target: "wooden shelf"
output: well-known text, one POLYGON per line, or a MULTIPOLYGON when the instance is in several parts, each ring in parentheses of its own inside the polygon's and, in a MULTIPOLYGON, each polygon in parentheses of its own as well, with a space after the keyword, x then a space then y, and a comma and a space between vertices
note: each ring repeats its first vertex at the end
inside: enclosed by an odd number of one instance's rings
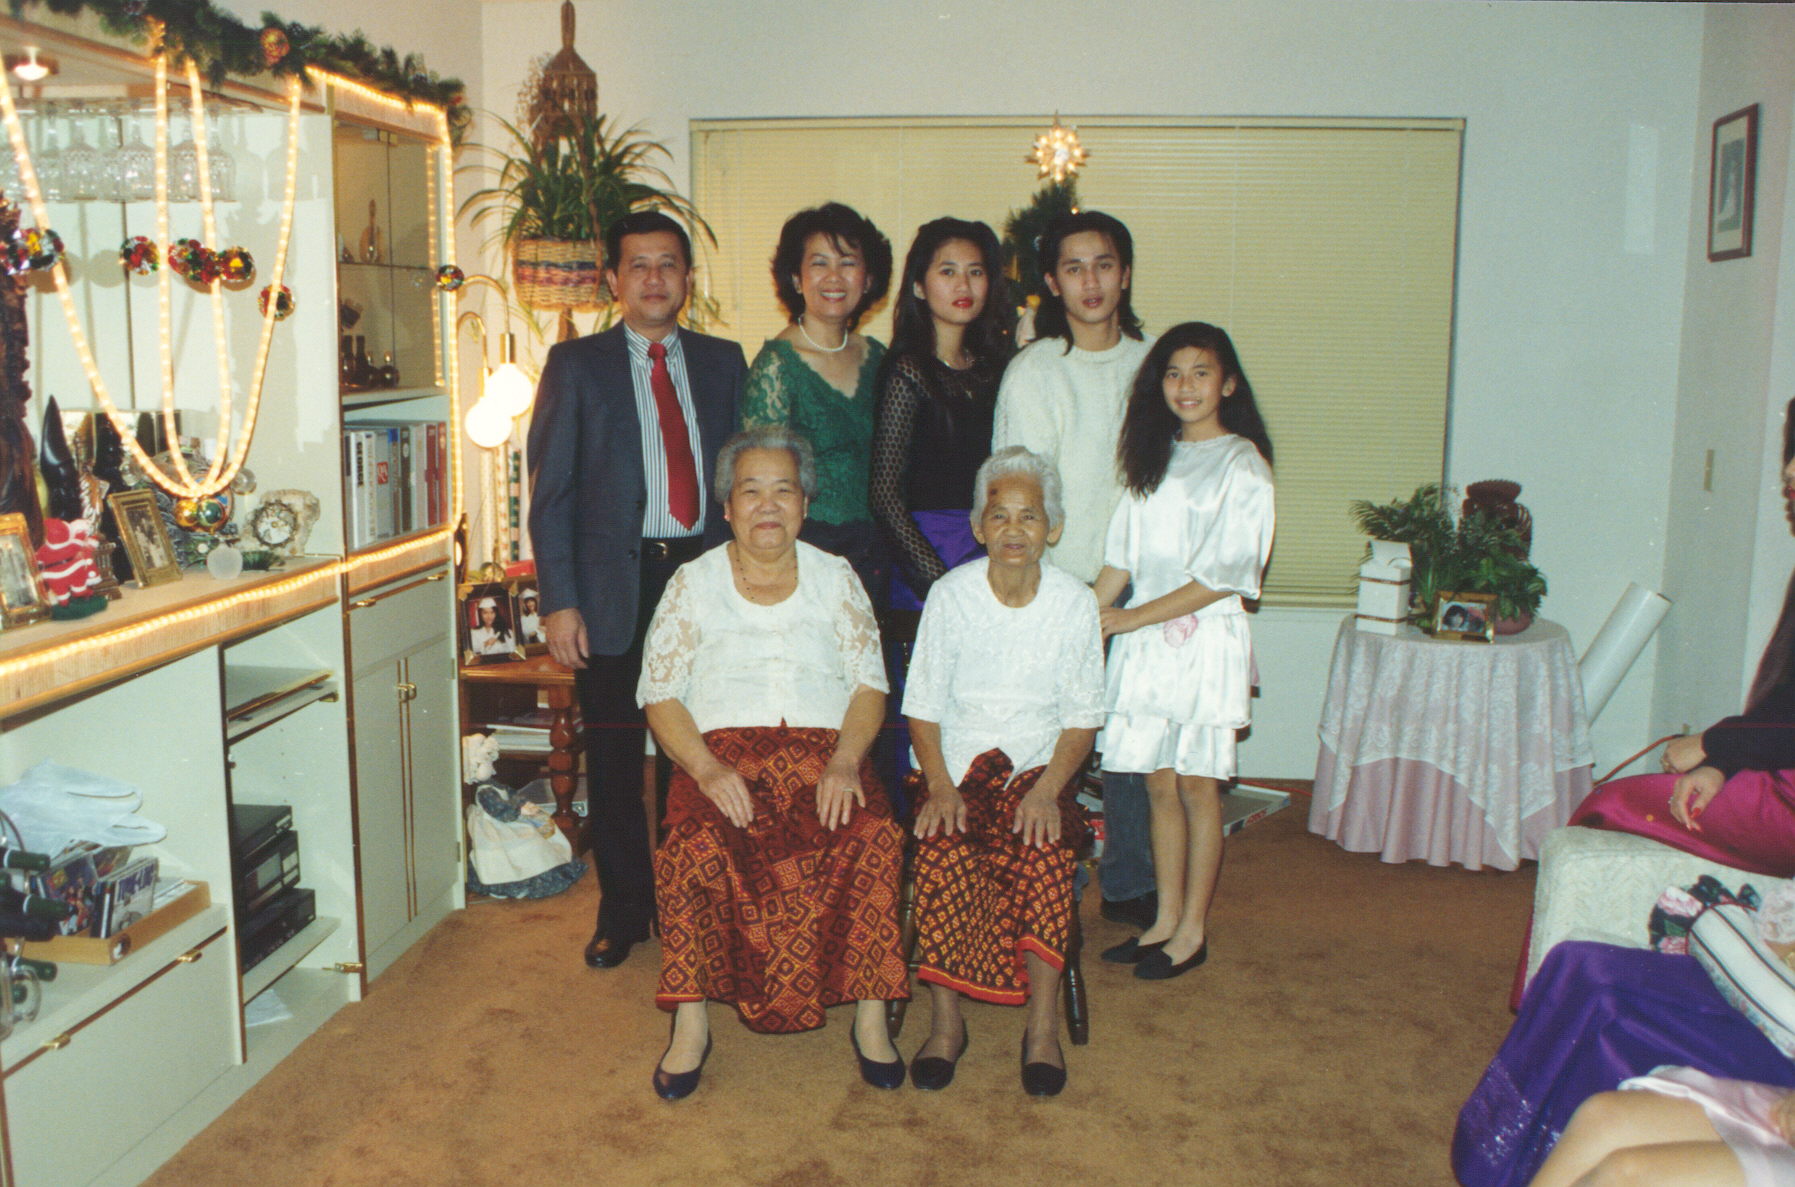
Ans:
POLYGON ((119 600, 97 615, 73 622, 47 622, 0 633, 0 721, 148 669, 203 648, 254 633, 280 621, 320 608, 337 600, 339 564, 330 558, 295 558, 276 571, 249 572, 224 582, 203 573, 188 573, 179 581, 140 590, 127 589, 119 600))

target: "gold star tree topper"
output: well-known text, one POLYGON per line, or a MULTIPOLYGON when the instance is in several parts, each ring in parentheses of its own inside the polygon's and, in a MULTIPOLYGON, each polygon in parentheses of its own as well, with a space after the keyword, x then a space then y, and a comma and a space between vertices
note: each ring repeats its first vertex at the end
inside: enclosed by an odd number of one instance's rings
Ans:
POLYGON ((1039 178, 1051 178, 1056 183, 1064 182, 1067 177, 1075 175, 1088 158, 1088 152, 1079 142, 1076 127, 1064 127, 1056 113, 1051 128, 1035 138, 1033 150, 1024 160, 1037 165, 1039 178))

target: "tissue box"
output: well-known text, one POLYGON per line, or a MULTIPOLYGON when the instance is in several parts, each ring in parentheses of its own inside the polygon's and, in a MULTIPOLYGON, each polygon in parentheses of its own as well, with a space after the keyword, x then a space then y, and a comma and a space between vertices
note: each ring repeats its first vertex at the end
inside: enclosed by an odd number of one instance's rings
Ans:
POLYGON ((1355 625, 1358 630, 1395 636, 1409 613, 1410 585, 1412 562, 1408 544, 1374 539, 1371 543, 1372 556, 1361 566, 1355 625))

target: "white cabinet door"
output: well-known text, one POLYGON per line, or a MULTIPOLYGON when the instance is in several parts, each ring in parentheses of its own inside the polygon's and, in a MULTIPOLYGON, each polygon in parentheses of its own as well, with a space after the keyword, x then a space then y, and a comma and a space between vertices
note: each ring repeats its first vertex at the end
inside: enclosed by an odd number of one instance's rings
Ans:
POLYGON ((396 936, 410 921, 409 844, 400 702, 400 665, 390 660, 355 678, 353 685, 357 853, 362 919, 364 954, 375 953, 396 936))
POLYGON ((231 948, 222 934, 177 961, 106 1010, 68 1032, 66 1047, 43 1051, 5 1078, 6 1119, 14 1187, 72 1187, 92 1181, 235 1063, 236 1013, 231 1004, 235 969, 231 948))

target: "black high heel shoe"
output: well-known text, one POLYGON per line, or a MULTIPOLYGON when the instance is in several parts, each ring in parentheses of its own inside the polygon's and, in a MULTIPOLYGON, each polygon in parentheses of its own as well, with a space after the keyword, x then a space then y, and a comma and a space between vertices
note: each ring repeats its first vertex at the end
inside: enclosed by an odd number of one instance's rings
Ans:
POLYGON ((935 1091, 944 1089, 952 1083, 956 1071, 958 1059, 963 1057, 969 1044, 969 1035, 964 1017, 962 1023, 962 1042, 958 1053, 951 1059, 936 1056, 924 1057, 920 1055, 911 1063, 910 1078, 915 1087, 922 1090, 935 1091))
POLYGON ((896 1089, 902 1086, 906 1077, 906 1067, 901 1058, 888 1062, 878 1062, 870 1059, 861 1052, 856 1028, 850 1027, 851 1044, 857 1060, 861 1077, 868 1085, 883 1089, 896 1089))
POLYGON ((1025 1092, 1031 1096, 1044 1097, 1058 1096, 1067 1082, 1067 1073, 1064 1067, 1042 1062, 1029 1062, 1027 1058, 1028 1038, 1025 1028, 1021 1050, 1021 1083, 1025 1092))
MULTIPOLYGON (((658 1062, 652 1077, 652 1081, 656 1094, 666 1101, 680 1100, 690 1095, 699 1084, 703 1068, 712 1049, 712 1035, 707 1032, 706 1044, 698 1066, 690 1071, 678 1073, 668 1073, 658 1062)), ((664 1062, 666 1051, 660 1059, 664 1062)), ((670 1036, 669 1051, 672 1045, 670 1036)))
POLYGON ((1131 937, 1126 940, 1103 951, 1100 958, 1106 962, 1122 964, 1137 964, 1149 955, 1158 952, 1167 941, 1160 941, 1141 944, 1136 937, 1131 937))

